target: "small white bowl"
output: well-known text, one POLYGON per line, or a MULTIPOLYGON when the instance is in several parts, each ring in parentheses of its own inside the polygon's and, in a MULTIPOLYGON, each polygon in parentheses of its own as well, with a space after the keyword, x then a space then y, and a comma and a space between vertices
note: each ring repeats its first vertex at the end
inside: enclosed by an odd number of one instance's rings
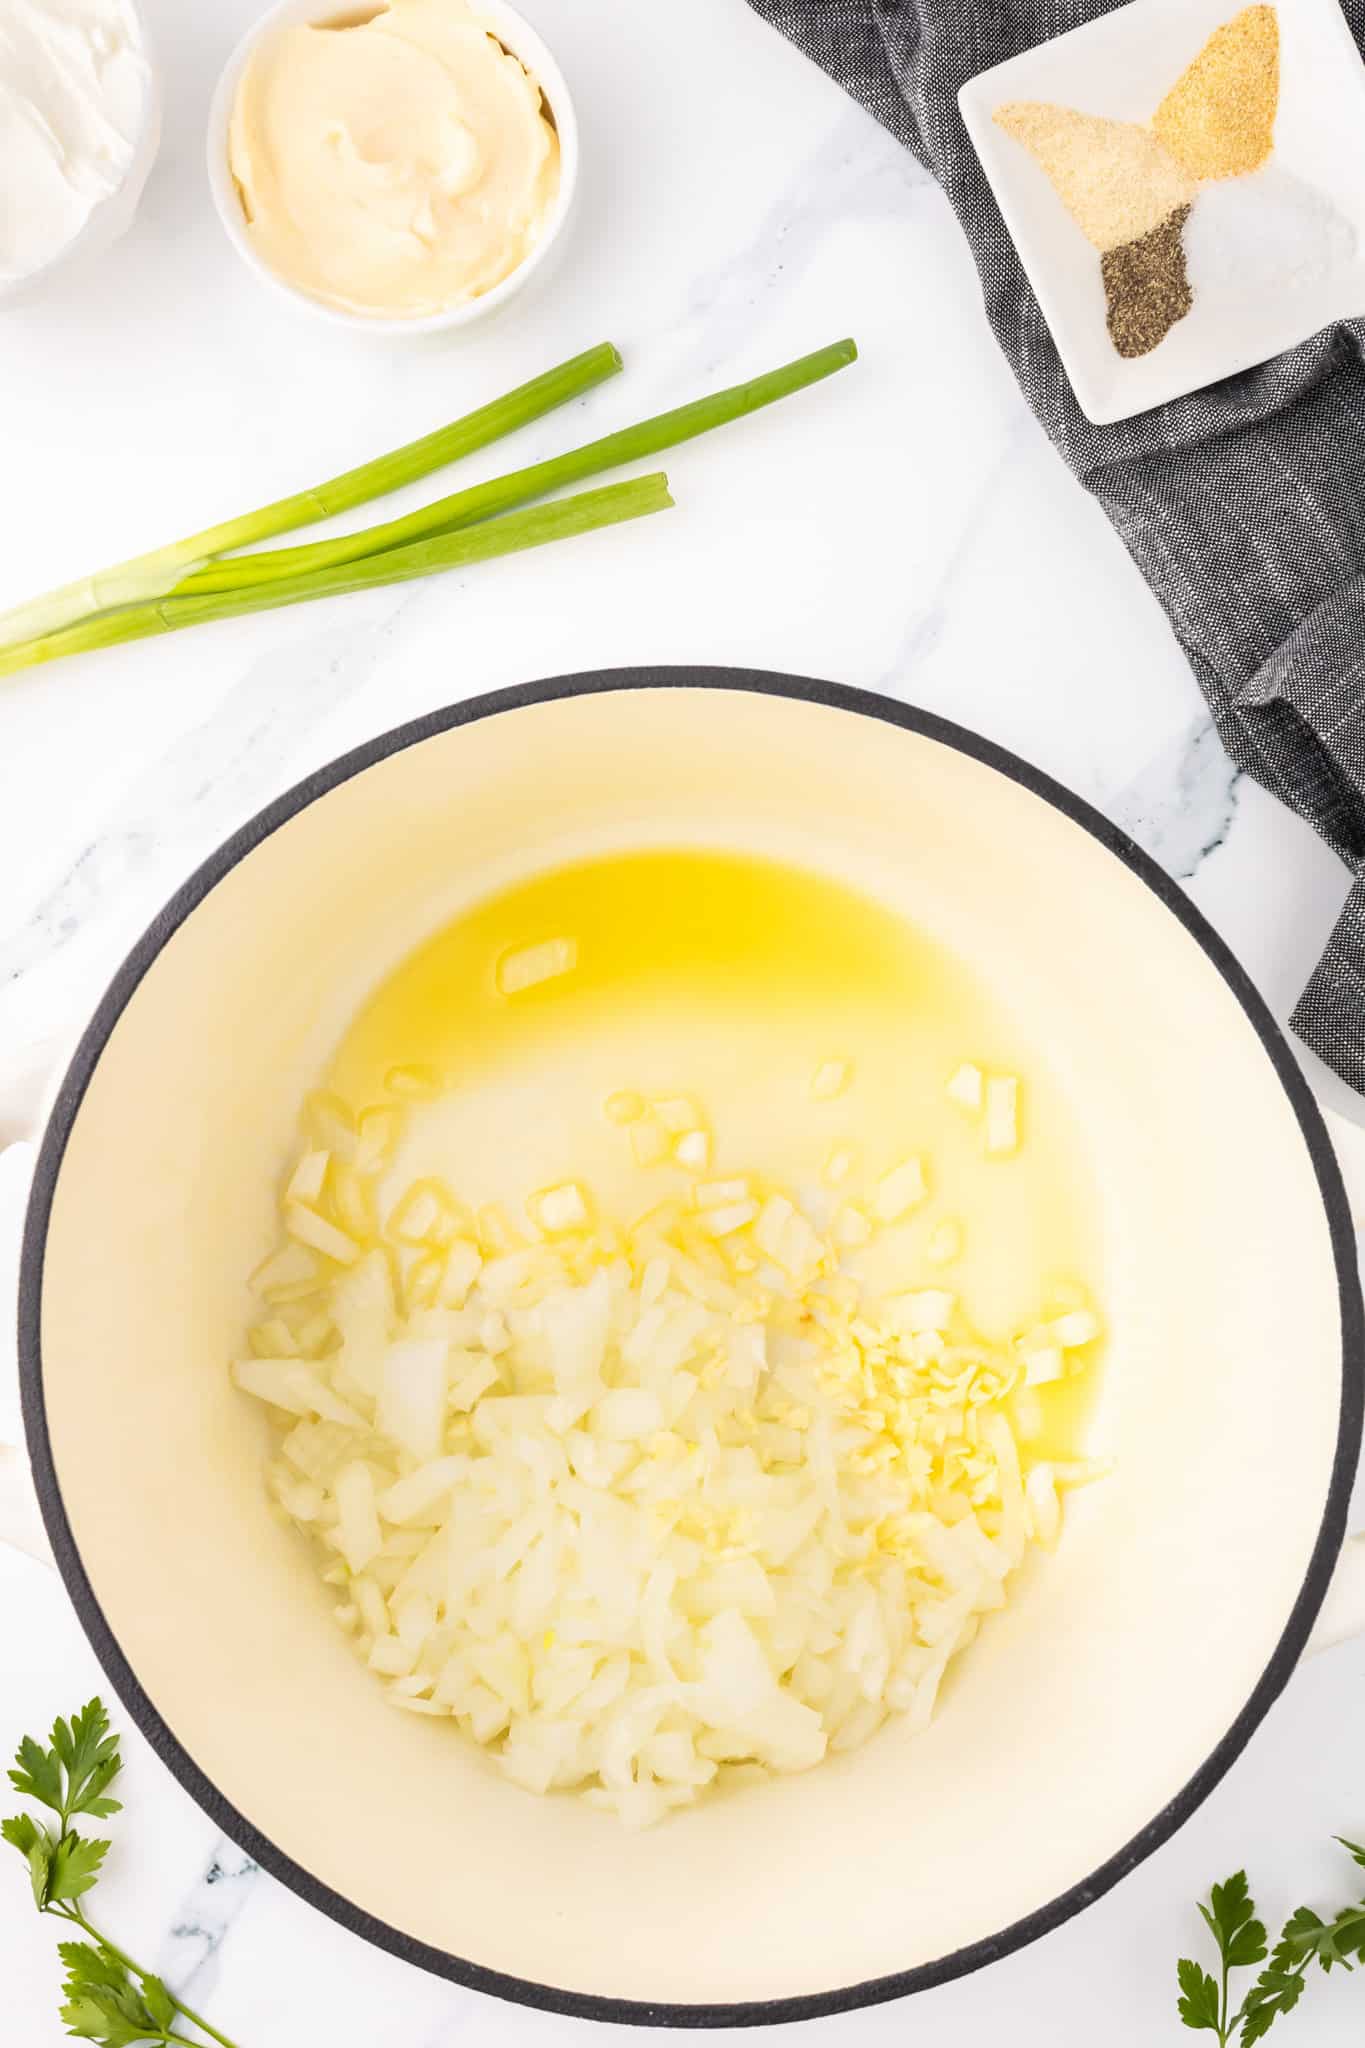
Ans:
POLYGON ((283 25, 295 23, 327 23, 381 12, 379 3, 365 11, 346 4, 346 0, 277 0, 238 44, 221 75, 210 110, 208 137, 208 172, 215 205, 230 242, 247 266, 274 289, 333 324, 376 334, 432 334, 467 326, 501 308, 544 266, 568 219, 577 186, 579 146, 576 112, 559 64, 534 28, 505 0, 475 0, 476 11, 508 51, 519 58, 538 83, 559 139, 561 161, 559 191, 538 243, 508 276, 486 293, 432 314, 414 317, 372 315, 330 305, 295 286, 264 261, 249 233, 239 191, 230 167, 229 137, 233 105, 241 78, 260 40, 283 25))
POLYGON ((120 185, 96 205, 79 231, 36 270, 0 287, 0 308, 25 301, 86 256, 96 254, 116 242, 131 226, 159 149, 161 136, 162 86, 154 48, 141 0, 128 0, 136 24, 146 71, 141 129, 120 185))

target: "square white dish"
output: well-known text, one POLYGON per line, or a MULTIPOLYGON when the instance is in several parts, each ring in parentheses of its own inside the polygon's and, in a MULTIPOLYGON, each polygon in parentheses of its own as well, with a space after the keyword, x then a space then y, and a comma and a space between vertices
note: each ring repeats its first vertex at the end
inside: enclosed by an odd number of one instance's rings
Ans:
POLYGON ((1149 355, 1131 359, 1120 357, 1108 333, 1100 260, 1031 154, 993 121, 996 108, 1012 100, 1041 101, 1124 122, 1146 122, 1216 29, 1241 12, 1239 0, 1130 0, 1130 4, 975 76, 958 95, 962 116, 1082 409, 1094 423, 1107 424, 1139 414, 1268 360, 1340 319, 1365 314, 1365 67, 1336 0, 1279 0, 1280 93, 1271 166, 1315 189, 1354 231, 1355 249, 1322 274, 1274 280, 1234 280, 1195 294, 1193 307, 1149 355))

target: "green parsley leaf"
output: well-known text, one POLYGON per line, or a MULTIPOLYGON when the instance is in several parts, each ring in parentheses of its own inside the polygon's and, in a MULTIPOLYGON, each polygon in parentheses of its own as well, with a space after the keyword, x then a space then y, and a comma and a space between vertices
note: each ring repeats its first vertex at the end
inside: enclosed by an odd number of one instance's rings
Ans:
POLYGON ((59 1954, 67 1971, 68 1981, 65 1989, 73 1996, 83 1989, 92 1987, 120 1991, 126 1986, 127 1974, 123 1964, 93 1943, 72 1941, 59 1944, 59 1954))
POLYGON ((1295 2009, 1305 1989, 1305 1970, 1324 1925, 1320 1917, 1310 1907, 1301 1907, 1289 1918, 1266 1967, 1256 1981, 1242 2006, 1242 2044, 1250 2048, 1268 2032, 1274 2021, 1295 2009))
POLYGON ((1338 1945, 1344 1957, 1353 1955, 1356 1961, 1365 1962, 1365 1901, 1343 1913, 1336 1924, 1338 1945))
POLYGON ((147 2011, 165 2032, 173 2026, 176 2015, 175 2002, 163 1981, 154 1975, 144 1974, 141 1979, 142 1999, 147 2011))
POLYGON ((9 1778, 16 1790, 58 1815, 57 1825, 46 1826, 27 1813, 0 1819, 0 1835, 27 1861, 36 1907, 80 1927, 88 1938, 60 1943, 59 1951, 65 1971, 60 2012, 70 2036, 108 2048, 164 2048, 189 2039, 176 2023, 184 2022, 222 2048, 233 2048, 233 2043, 175 1995, 159 1977, 140 1968, 105 1940, 77 1904, 98 1880, 110 1843, 77 1834, 68 1824, 72 1816, 85 1813, 99 1817, 121 1810, 108 1791, 120 1768, 119 1747, 101 1702, 95 1698, 69 1720, 57 1718, 47 1750, 29 1736, 20 1743, 9 1778))
POLYGON ((110 1846, 107 1841, 90 1840, 68 1833, 61 1838, 52 1854, 47 1893, 49 1902, 74 1901, 94 1885, 110 1846))
MULTIPOLYGON (((1365 1899, 1340 1909, 1329 1921, 1311 1906, 1301 1906, 1288 1918, 1268 1960, 1266 1929, 1258 1919, 1244 1870, 1212 1888, 1208 1904, 1197 1907, 1218 1948, 1222 1980, 1190 1958, 1178 1962, 1179 2016, 1186 2028, 1215 2033, 1220 2048, 1255 2048, 1279 2019, 1298 2008, 1315 1961, 1324 1972, 1365 1964, 1365 1899), (1265 1965, 1236 2010, 1229 2002, 1230 1973, 1260 1963, 1265 1965)), ((1365 1847, 1343 1837, 1335 1838, 1358 1867, 1365 1868, 1365 1847)))
POLYGON ((46 1909, 49 1874, 54 1845, 47 1831, 33 1821, 28 1815, 10 1817, 0 1824, 0 1834, 20 1851, 29 1865, 30 1879, 35 1903, 40 1911, 46 1909))
POLYGON ((1285 1967, 1317 1953, 1326 1925, 1320 1916, 1310 1907, 1304 1906, 1297 1909, 1286 1923, 1275 1953, 1277 1959, 1282 1956, 1285 1967))
POLYGON ((45 1911, 50 1897, 50 1872, 53 1852, 49 1837, 41 1834, 29 1855, 30 1877, 33 1898, 39 1911, 45 1911))
POLYGON ((120 1802, 104 1797, 105 1791, 121 1768, 118 1738, 110 1733, 107 1715, 100 1700, 96 1697, 74 1716, 70 1727, 64 1719, 57 1719, 52 1730, 52 1746, 67 1774, 65 1809, 68 1815, 86 1813, 102 1818, 121 1809, 120 1802))
POLYGON ((62 1770, 55 1752, 43 1750, 32 1737, 24 1737, 16 1753, 16 1765, 8 1773, 11 1785, 24 1796, 31 1797, 64 1817, 62 1770))
POLYGON ((27 1859, 42 1832, 28 1814, 21 1814, 4 1819, 0 1824, 0 1836, 18 1849, 19 1853, 27 1859))
MULTIPOLYGON (((1222 1884, 1213 1886, 1208 1907, 1201 1903, 1198 1910, 1217 1944, 1225 1978, 1228 1971, 1252 1966, 1265 1960, 1269 1949, 1266 1929, 1255 1916, 1245 1871, 1239 1871, 1222 1884)), ((1218 2026, 1221 2039, 1225 2031, 1218 2026)))
POLYGON ((138 2044, 161 2039, 163 2030, 120 2012, 107 1995, 95 1990, 83 1991, 62 2005, 60 2015, 72 2036, 101 2044, 101 2048, 133 2048, 138 2044))
POLYGON ((82 1993, 62 2003, 59 2014, 71 2037, 102 2042, 108 2041, 108 2014, 102 2003, 92 1994, 82 1993))
POLYGON ((1249 1891, 1247 1876, 1244 1870, 1236 1873, 1222 1884, 1212 1887, 1210 1902, 1211 1910, 1200 1908, 1219 1945, 1220 1953, 1225 1954, 1241 1930, 1253 1921, 1255 1909, 1249 1891))
POLYGON ((1276 2019, 1290 2013, 1297 2004, 1304 1990, 1304 1977, 1297 1973, 1287 1975, 1267 1968, 1249 1994, 1243 2008, 1241 2039, 1244 2048, 1250 2048, 1266 2034, 1276 2019))
POLYGON ((1354 1967, 1353 1958, 1359 1956, 1365 1940, 1365 1911, 1358 1907, 1345 1909, 1323 1929, 1317 1941, 1314 1952, 1324 1972, 1338 1965, 1349 1970, 1354 1967))
POLYGON ((1181 1959, 1176 1967, 1181 1995, 1178 2002, 1178 2014, 1186 2028, 1219 2032, 1219 1990, 1214 1978, 1191 1959, 1181 1959))
POLYGON ((1303 1944, 1314 1942, 1322 1923, 1311 1908, 1303 1907, 1290 1918, 1266 1966, 1247 1995, 1241 2010, 1242 2042, 1250 2045, 1261 2039, 1277 2018, 1293 2010, 1303 1993, 1306 1965, 1312 1951, 1303 1944))
POLYGON ((60 1952, 67 1969, 63 2014, 76 2037, 92 2039, 120 2048, 125 2043, 161 2040, 172 2028, 176 2014, 175 2004, 159 1979, 150 1976, 137 1981, 123 1961, 95 1943, 62 1943, 60 1952))
POLYGON ((1224 1953, 1228 1967, 1232 1969, 1251 1967, 1266 1959, 1269 1947, 1266 1930, 1263 1924, 1253 1919, 1238 1928, 1229 1940, 1224 1953))
POLYGON ((23 1738, 16 1755, 16 1767, 8 1773, 15 1790, 44 1804, 59 1815, 63 1832, 72 1816, 83 1813, 102 1818, 120 1810, 120 1803, 107 1796, 108 1788, 121 1768, 117 1736, 110 1733, 105 1710, 98 1699, 90 1701, 69 1723, 59 1716, 51 1732, 51 1747, 45 1750, 31 1737, 23 1738))

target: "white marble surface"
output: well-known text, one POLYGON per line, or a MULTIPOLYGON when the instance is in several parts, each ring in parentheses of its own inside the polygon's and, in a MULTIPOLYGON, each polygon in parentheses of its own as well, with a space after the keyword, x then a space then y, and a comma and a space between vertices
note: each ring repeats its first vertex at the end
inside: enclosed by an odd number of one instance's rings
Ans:
MULTIPOLYGON (((210 84, 256 0, 146 0, 167 72, 167 138, 138 223, 125 244, 44 299, 0 317, 5 499, 0 605, 362 459, 606 335, 626 351, 629 373, 585 404, 582 421, 614 423, 853 332, 863 360, 836 383, 670 462, 680 510, 643 526, 443 581, 258 619, 64 665, 0 686, 0 1070, 15 1073, 46 1034, 78 1023, 105 971, 185 872, 260 804, 342 748, 433 705, 520 678, 617 663, 706 661, 793 669, 874 687, 947 713, 1030 755, 1124 823, 1187 885, 1285 1015, 1337 915, 1346 877, 1305 829, 1230 771, 1162 617, 1099 513, 1070 481, 1026 411, 982 321, 973 271, 945 203, 910 158, 734 0, 623 6, 616 0, 525 0, 574 81, 587 143, 581 211, 565 263, 492 326, 444 342, 376 343, 338 333, 279 304, 239 268, 212 218, 201 157, 210 84)), ((1365 1835, 1365 1776, 1358 1761, 1363 1644, 1305 1668, 1224 1785, 1175 1841, 1100 1905, 1032 1951, 917 2002, 823 2023, 806 2038, 869 2044, 928 2029, 939 2048, 965 2048, 1006 2030, 1019 2048, 1131 2048, 1174 2037, 1172 1962, 1196 1936, 1189 1900, 1246 1858, 1272 1915, 1334 1881, 1333 1831, 1365 1835)), ((586 2041, 588 2028, 462 1993, 366 1948, 244 1864, 131 1734, 126 1812, 99 1905, 111 1931, 180 1985, 246 2048, 586 2041)), ((5 1746, 95 1690, 100 1676, 56 1581, 38 1565, 0 1555, 0 1740, 5 1746)), ((34 1921, 17 1861, 0 1871, 0 1978, 13 2048, 56 2045, 54 1939, 34 1921)), ((1359 2041, 1364 1992, 1336 1977, 1293 2024, 1305 2045, 1359 2041)), ((23 1158, 0 1160, 4 1236, 14 1236, 23 1158)), ((550 450, 579 422, 555 419, 520 444, 550 450)))

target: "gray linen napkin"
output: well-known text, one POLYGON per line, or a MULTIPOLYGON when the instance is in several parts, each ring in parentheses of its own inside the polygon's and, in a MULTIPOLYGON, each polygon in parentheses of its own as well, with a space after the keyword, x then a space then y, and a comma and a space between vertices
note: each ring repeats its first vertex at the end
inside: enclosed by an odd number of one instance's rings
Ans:
MULTIPOLYGON (((1293 1016, 1300 1037, 1354 1087, 1365 1092, 1365 376, 1362 322, 1345 322, 1263 367, 1123 424, 1093 426, 1077 404, 957 110, 959 86, 982 69, 1107 13, 1118 0, 750 0, 901 139, 941 183, 967 235, 981 276, 987 317, 1030 403, 1062 457, 1102 505, 1167 612, 1233 761, 1307 819, 1338 853, 1355 878, 1340 922, 1293 1016)), ((1356 42, 1365 42, 1365 0, 1343 0, 1356 42)))

